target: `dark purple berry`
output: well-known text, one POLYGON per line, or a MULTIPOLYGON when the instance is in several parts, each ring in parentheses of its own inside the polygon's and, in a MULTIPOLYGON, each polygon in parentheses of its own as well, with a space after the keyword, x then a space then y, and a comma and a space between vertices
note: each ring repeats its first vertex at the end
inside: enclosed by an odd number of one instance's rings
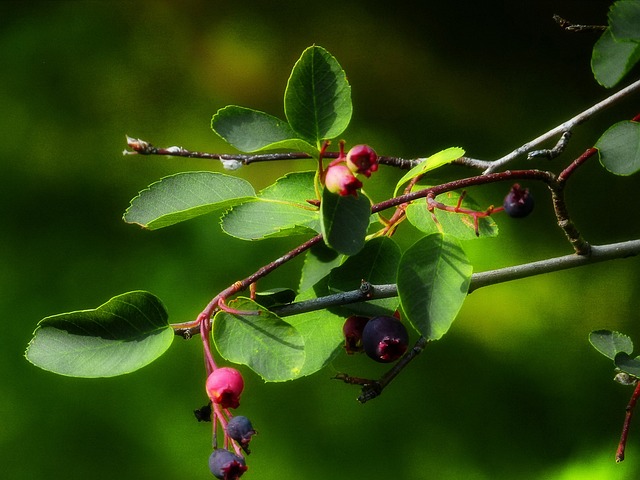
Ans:
POLYGON ((386 363, 393 362, 402 356, 408 348, 408 333, 405 326, 397 318, 389 316, 377 316, 368 321, 364 328, 362 336, 362 340, 365 353, 374 360, 379 362, 386 363))
POLYGON ((362 335, 364 327, 370 318, 354 315, 347 318, 343 326, 343 332, 345 339, 345 349, 348 354, 356 353, 362 351, 362 335))
POLYGON ((247 469, 244 458, 241 457, 225 449, 219 448, 221 449, 215 449, 209 458, 209 467, 212 474, 217 478, 221 480, 238 480, 247 469))
POLYGON ((249 419, 244 416, 233 416, 226 425, 226 432, 232 439, 237 441, 243 449, 248 453, 248 446, 251 439, 252 435, 256 434, 249 419))
POLYGON ((534 199, 527 188, 523 188, 518 184, 514 184, 504 200, 503 206, 508 215, 514 218, 520 218, 525 217, 532 212, 534 205, 534 199))

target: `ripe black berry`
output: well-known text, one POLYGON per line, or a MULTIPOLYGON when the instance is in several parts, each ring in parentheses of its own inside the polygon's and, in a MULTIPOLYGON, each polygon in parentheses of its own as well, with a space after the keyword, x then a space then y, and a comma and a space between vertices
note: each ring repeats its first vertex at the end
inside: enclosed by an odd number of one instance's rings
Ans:
POLYGON ((534 201, 532 196, 527 188, 523 188, 518 184, 514 184, 504 200, 503 206, 508 215, 514 218, 520 218, 525 217, 532 212, 534 205, 534 201))
POLYGON ((249 419, 244 416, 233 416, 226 425, 226 432, 230 437, 238 442, 245 452, 249 453, 248 450, 248 446, 251 439, 252 435, 256 434, 249 419))
POLYGON ((347 318, 343 326, 343 332, 345 339, 345 349, 347 354, 351 354, 359 352, 362 350, 362 335, 364 327, 370 318, 354 315, 347 318))
POLYGON ((408 345, 408 333, 404 325, 397 318, 389 316, 379 316, 373 318, 365 325, 362 336, 363 346, 366 354, 374 360, 379 362, 386 363, 393 362, 402 356, 407 349, 408 345))
POLYGON ((209 467, 212 474, 217 478, 221 480, 238 480, 247 469, 244 458, 241 457, 225 449, 219 448, 221 449, 215 449, 209 458, 209 467))

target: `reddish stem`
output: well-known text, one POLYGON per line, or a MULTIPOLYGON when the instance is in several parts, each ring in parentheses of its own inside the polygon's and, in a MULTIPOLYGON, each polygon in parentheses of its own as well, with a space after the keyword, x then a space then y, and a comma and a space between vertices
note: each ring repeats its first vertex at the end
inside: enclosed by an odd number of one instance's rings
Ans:
POLYGON ((638 399, 640 396, 640 381, 636 386, 629 402, 626 408, 626 413, 620 440, 618 446, 615 458, 617 463, 624 461, 624 454, 631 421, 633 414, 634 409, 638 399))

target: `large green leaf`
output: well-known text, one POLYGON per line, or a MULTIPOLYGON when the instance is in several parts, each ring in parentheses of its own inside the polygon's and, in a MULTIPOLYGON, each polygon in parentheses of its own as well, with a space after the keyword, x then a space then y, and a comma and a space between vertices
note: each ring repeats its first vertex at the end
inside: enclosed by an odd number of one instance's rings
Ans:
POLYGON ((598 40, 593 47, 591 62, 591 67, 596 81, 606 88, 610 88, 616 85, 631 69, 640 59, 640 43, 633 41, 617 41, 612 34, 610 29, 607 29, 598 40))
POLYGON ((297 329, 257 303, 247 298, 240 297, 228 303, 230 308, 245 312, 254 311, 260 314, 250 315, 245 313, 239 314, 233 314, 222 311, 218 312, 214 318, 213 335, 216 347, 222 356, 232 362, 247 365, 257 373, 266 381, 275 382, 291 380, 301 375, 302 369, 305 362, 305 341, 297 329))
POLYGON ((151 230, 157 229, 178 223, 208 213, 225 209, 233 205, 247 201, 255 197, 255 192, 250 183, 240 178, 213 172, 185 172, 166 177, 152 184, 146 189, 140 192, 131 202, 123 217, 126 222, 138 224, 151 230))
POLYGON ((467 294, 472 271, 472 267, 458 241, 448 235, 433 234, 422 238, 405 251, 400 261, 397 279, 397 287, 402 309, 413 326, 425 337, 429 340, 439 339, 447 332, 458 313, 467 294))
POLYGON ((633 350, 633 344, 630 338, 626 335, 615 331, 605 330, 598 330, 596 331, 592 331, 589 336, 589 341, 594 348, 601 353, 612 360, 615 360, 617 354, 623 352, 627 354, 631 354, 633 350))
POLYGON ((371 215, 371 207, 369 199, 363 193, 357 196, 341 196, 330 192, 325 188, 322 193, 321 210, 321 230, 326 244, 340 253, 347 255, 353 255, 362 249, 365 243, 365 238, 371 215))
POLYGON ((320 229, 319 223, 320 217, 318 208, 307 201, 314 199, 316 194, 313 184, 315 172, 293 172, 279 179, 272 185, 259 192, 256 200, 233 207, 222 219, 222 228, 228 235, 247 240, 258 240, 271 237, 284 236, 309 233, 311 229, 317 233, 320 229))
POLYGON ((615 124, 606 130, 604 134, 599 138, 595 146, 599 149, 600 163, 609 171, 617 175, 630 175, 640 171, 640 123, 632 121, 623 121, 615 124))
POLYGON ((289 149, 302 151, 313 155, 318 153, 318 149, 301 139, 293 130, 287 122, 263 112, 243 107, 231 105, 221 109, 212 117, 211 128, 222 138, 231 145, 244 152, 255 152, 267 149, 289 149))
POLYGON ((616 40, 640 40, 640 1, 636 0, 618 0, 611 5, 608 16, 610 28, 613 35, 616 40))
POLYGON ((95 309, 78 311, 48 317, 40 321, 26 352, 26 357, 30 362, 43 369, 62 375, 78 377, 110 377, 132 372, 150 363, 164 353, 170 346, 174 337, 174 333, 167 320, 168 316, 164 307, 158 298, 147 292, 141 291, 134 291, 117 296, 95 309))
POLYGON ((394 192, 394 196, 397 196, 399 191, 403 184, 418 176, 423 175, 430 171, 434 170, 455 160, 465 155, 465 151, 459 147, 450 147, 435 154, 427 158, 410 170, 398 181, 394 192))
MULTIPOLYGON (((300 377, 310 375, 326 366, 336 354, 340 351, 344 341, 342 329, 345 320, 344 316, 332 313, 328 310, 319 310, 287 317, 287 321, 297 329, 304 338, 306 356, 304 366, 300 373, 300 377)), ((317 294, 312 288, 298 295, 295 301, 302 301, 317 298, 317 294)))
MULTIPOLYGON (((401 251, 395 241, 388 237, 377 237, 367 242, 362 250, 355 255, 350 257, 340 266, 332 270, 329 279, 329 288, 333 293, 354 290, 358 289, 363 280, 373 284, 392 284, 396 282, 397 269, 401 256, 401 251)), ((360 315, 371 316, 386 314, 392 314, 398 306, 398 298, 387 298, 345 305, 344 308, 360 315)))
MULTIPOLYGON (((426 201, 414 201, 405 210, 409 222, 424 233, 434 233, 443 232, 461 240, 469 240, 478 238, 493 237, 498 236, 498 226, 491 217, 481 217, 478 222, 479 237, 476 233, 473 218, 468 214, 445 211, 437 208, 432 213, 427 209, 426 201)), ((456 206, 460 197, 459 192, 448 192, 437 197, 436 200, 448 206, 456 206)), ((481 212, 481 206, 466 194, 462 207, 481 212)))
POLYGON ((318 46, 313 46, 306 49, 294 66, 287 84, 284 100, 285 113, 290 126, 299 136, 308 142, 319 147, 323 140, 337 137, 345 130, 350 121, 352 113, 351 92, 345 73, 335 58, 323 48, 318 46))

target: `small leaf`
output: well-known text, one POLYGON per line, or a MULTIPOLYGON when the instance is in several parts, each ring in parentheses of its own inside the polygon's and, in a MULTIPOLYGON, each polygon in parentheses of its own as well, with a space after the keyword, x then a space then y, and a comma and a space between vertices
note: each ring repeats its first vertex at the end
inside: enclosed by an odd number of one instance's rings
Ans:
POLYGON ((623 121, 615 124, 606 130, 604 134, 598 139, 595 146, 599 149, 600 162, 607 170, 617 175, 630 175, 640 171, 640 123, 632 121, 623 121))
POLYGON ((162 228, 202 215, 216 211, 223 210, 235 204, 241 203, 255 198, 255 193, 250 183, 240 178, 213 172, 186 172, 166 177, 152 184, 146 189, 140 192, 131 202, 123 217, 124 222, 138 224, 151 230, 162 228))
POLYGON ((225 233, 234 237, 246 240, 260 240, 265 238, 306 234, 319 231, 320 214, 318 208, 310 204, 307 200, 314 199, 316 194, 313 184, 315 172, 294 172, 279 179, 273 184, 260 191, 256 200, 233 207, 222 219, 222 228, 225 233))
POLYGON ((229 307, 241 311, 259 311, 258 315, 238 314, 231 314, 220 310, 214 317, 213 336, 217 349, 223 357, 232 362, 247 365, 266 381, 273 382, 287 381, 299 376, 305 361, 305 346, 303 338, 297 329, 257 303, 247 298, 241 297, 228 303, 229 307))
POLYGON ((26 352, 26 359, 40 368, 62 375, 87 378, 116 376, 132 372, 147 365, 160 356, 169 348, 174 337, 173 330, 167 321, 168 316, 164 307, 158 298, 147 292, 141 291, 134 291, 117 296, 95 309, 78 311, 48 317, 40 321, 26 352))
POLYGON ((619 352, 615 357, 614 362, 617 368, 626 373, 631 375, 635 377, 640 377, 640 357, 633 358, 625 352, 619 352))
POLYGON ((435 154, 427 158, 410 170, 398 181, 394 192, 394 196, 397 196, 403 184, 418 176, 423 175, 428 172, 447 164, 465 155, 465 151, 459 147, 450 147, 435 154))
MULTIPOLYGON (((498 226, 491 217, 485 217, 479 218, 478 225, 479 236, 476 235, 473 218, 467 214, 444 211, 435 207, 433 214, 426 208, 426 201, 413 201, 406 209, 407 220, 414 226, 425 233, 434 233, 443 232, 461 240, 470 240, 480 238, 494 237, 498 235, 498 226), (435 215, 436 221, 432 216, 435 215)), ((460 197, 458 192, 448 192, 437 197, 436 200, 448 206, 456 206, 460 197)), ((481 211, 479 204, 466 194, 462 206, 475 211, 481 211)))
POLYGON ((598 40, 593 47, 591 62, 591 67, 597 82, 606 88, 610 88, 616 85, 631 69, 640 59, 640 43, 633 41, 617 41, 613 36, 610 29, 607 29, 598 40))
MULTIPOLYGON (((401 255, 400 247, 390 237, 377 237, 367 242, 362 250, 353 256, 347 258, 343 264, 332 270, 329 279, 329 288, 333 293, 354 290, 359 288, 363 280, 373 284, 392 284, 396 282, 397 270, 401 255)), ((373 316, 393 313, 399 304, 397 298, 387 298, 345 305, 344 308, 357 314, 367 316, 373 316)))
POLYGON ((318 149, 301 139, 291 128, 287 122, 263 112, 243 107, 231 105, 221 109, 212 117, 211 124, 212 130, 228 143, 243 152, 255 152, 267 149, 289 149, 302 151, 314 155, 318 154, 318 149))
POLYGON ((371 211, 370 201, 365 195, 361 194, 356 197, 351 195, 347 196, 341 196, 331 193, 325 188, 322 193, 321 210, 321 226, 324 240, 327 245, 340 253, 347 255, 353 255, 362 249, 365 243, 365 238, 370 221, 371 211))
POLYGON ((322 140, 334 138, 338 136, 345 130, 349 123, 352 115, 351 88, 348 83, 345 73, 335 58, 323 48, 318 46, 312 46, 305 50, 293 68, 286 88, 284 100, 285 114, 292 129, 302 138, 311 144, 320 147, 322 140))
POLYGON ((607 330, 599 330, 595 331, 592 331, 589 336, 589 341, 594 348, 599 352, 614 361, 618 353, 623 352, 627 354, 631 354, 633 350, 633 344, 630 337, 619 332, 607 330))
POLYGON ((608 15, 610 28, 613 35, 616 40, 640 40, 640 1, 636 0, 618 0, 612 4, 608 15))
POLYGON ((400 261, 398 270, 397 285, 401 306, 408 319, 421 334, 429 340, 439 339, 447 332, 458 313, 467 295, 472 271, 472 267, 457 240, 446 235, 433 234, 422 238, 405 251, 400 261))
POLYGON ((320 243, 315 245, 307 252, 302 269, 300 282, 299 291, 303 292, 311 288, 330 273, 331 270, 341 264, 345 256, 328 247, 325 243, 320 243))

